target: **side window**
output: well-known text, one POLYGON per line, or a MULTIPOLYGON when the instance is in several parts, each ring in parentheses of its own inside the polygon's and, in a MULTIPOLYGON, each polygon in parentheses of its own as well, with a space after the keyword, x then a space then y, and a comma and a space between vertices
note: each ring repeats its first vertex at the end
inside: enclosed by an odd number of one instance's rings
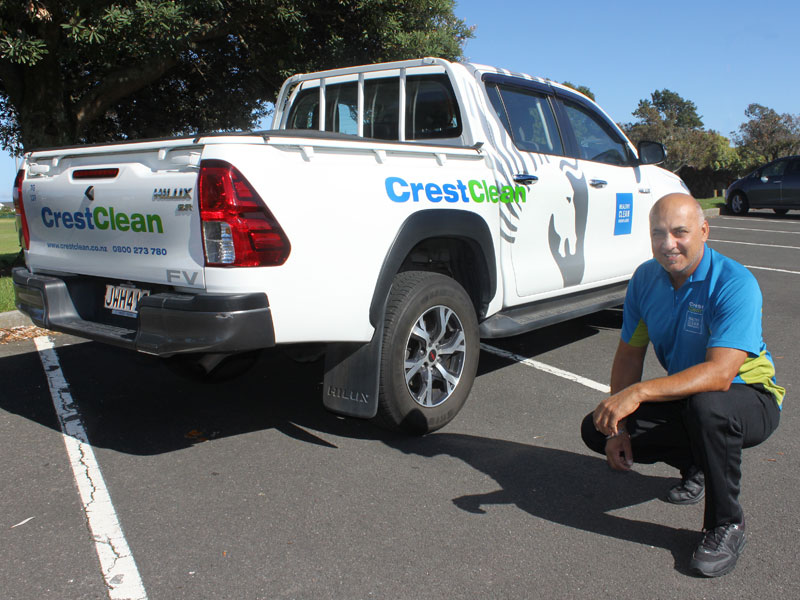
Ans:
MULTIPOLYGON (((460 137, 462 130, 461 117, 451 84, 445 75, 409 76, 406 81, 406 127, 405 136, 407 140, 419 140, 460 137)), ((396 77, 366 80, 364 87, 364 137, 397 141, 399 121, 399 81, 396 77)), ((358 90, 356 82, 328 85, 325 91, 326 100, 325 130, 335 132, 358 135, 358 90)), ((286 126, 292 129, 319 129, 319 88, 313 87, 300 92, 291 109, 286 126)))
POLYGON ((766 166, 762 169, 761 176, 768 177, 772 177, 783 176, 787 161, 783 160, 779 160, 766 166))
POLYGON ((511 134, 511 127, 498 89, 496 85, 487 84, 486 89, 492 105, 499 119, 507 131, 511 134))
POLYGON ((407 79, 406 124, 406 139, 415 140, 457 137, 461 135, 461 129, 460 116, 454 94, 448 78, 444 77, 430 78, 411 78, 407 79))
POLYGON ((790 164, 786 172, 787 176, 789 174, 796 175, 800 175, 800 159, 794 159, 790 164))
POLYGON ((319 119, 318 107, 319 108, 318 94, 316 90, 311 90, 299 94, 294 103, 289 117, 287 123, 287 128, 294 129, 318 129, 319 119))
POLYGON ((357 88, 355 84, 334 85, 331 90, 326 90, 326 103, 328 112, 325 129, 328 131, 334 131, 347 134, 357 135, 358 131, 357 116, 357 88))
POLYGON ((530 90, 500 85, 489 85, 488 89, 490 99, 499 117, 511 135, 515 144, 520 150, 563 155, 563 147, 552 109, 547 96, 530 90))
MULTIPOLYGON (((365 81, 364 102, 364 136, 373 138, 389 140, 397 140, 398 122, 399 109, 398 104, 399 84, 397 79, 383 79, 365 81)), ((353 106, 354 113, 357 113, 357 104, 353 106)))
MULTIPOLYGON (((357 89, 355 83, 345 83, 325 87, 326 103, 325 130, 357 135, 357 89)), ((292 107, 287 123, 287 129, 319 129, 319 89, 315 87, 300 92, 292 107)))
POLYGON ((575 135, 581 159, 623 166, 630 163, 627 147, 600 116, 575 103, 564 100, 564 105, 566 114, 575 135))

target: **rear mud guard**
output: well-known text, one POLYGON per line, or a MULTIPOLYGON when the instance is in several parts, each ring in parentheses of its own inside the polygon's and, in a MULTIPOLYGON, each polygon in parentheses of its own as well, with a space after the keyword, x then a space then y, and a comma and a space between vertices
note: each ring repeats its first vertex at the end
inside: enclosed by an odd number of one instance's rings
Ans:
POLYGON ((323 391, 323 404, 327 410, 344 416, 371 419, 377 414, 378 404, 380 366, 383 329, 382 324, 374 332, 372 340, 366 344, 341 343, 329 344, 326 351, 323 391))

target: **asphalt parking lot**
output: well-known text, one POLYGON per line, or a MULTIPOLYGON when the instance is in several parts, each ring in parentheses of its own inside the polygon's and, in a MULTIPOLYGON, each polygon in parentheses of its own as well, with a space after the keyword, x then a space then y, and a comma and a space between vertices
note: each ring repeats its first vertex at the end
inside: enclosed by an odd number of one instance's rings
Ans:
MULTIPOLYGON (((485 346, 471 398, 455 421, 434 435, 412 439, 383 432, 363 422, 338 418, 324 411, 320 403, 321 363, 297 364, 277 352, 265 353, 251 372, 228 383, 201 385, 176 377, 155 359, 68 337, 30 339, 0 346, 0 447, 3 493, 0 497, 0 599, 108 599, 108 574, 129 586, 118 596, 157 599, 243 599, 664 598, 786 599, 800 597, 800 578, 790 565, 800 550, 800 517, 794 505, 800 494, 800 422, 794 409, 799 373, 800 212, 779 219, 769 211, 753 211, 750 216, 711 218, 711 246, 750 267, 763 289, 765 337, 787 395, 781 426, 765 444, 744 453, 742 500, 748 520, 748 545, 734 573, 718 580, 701 580, 687 574, 689 557, 700 536, 703 504, 679 508, 660 499, 678 475, 665 465, 639 466, 630 474, 613 473, 580 443, 579 422, 602 398, 621 324, 621 311, 611 310, 485 346), (118 526, 118 537, 105 547, 102 535, 118 526), (88 518, 83 504, 100 505, 88 518)), ((662 372, 651 354, 645 373, 655 377, 662 372)))

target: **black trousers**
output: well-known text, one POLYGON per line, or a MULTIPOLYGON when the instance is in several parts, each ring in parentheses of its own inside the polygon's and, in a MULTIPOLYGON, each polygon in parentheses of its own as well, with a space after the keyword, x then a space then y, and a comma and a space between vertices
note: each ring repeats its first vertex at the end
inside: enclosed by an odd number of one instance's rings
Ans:
MULTIPOLYGON (((704 529, 708 530, 720 525, 743 522, 743 512, 738 500, 740 491, 742 449, 754 446, 768 438, 779 424, 780 410, 773 395, 761 385, 733 384, 728 391, 700 393, 683 400, 664 402, 644 403, 633 413, 627 417, 626 428, 630 435, 634 462, 646 463, 665 462, 685 473, 693 464, 705 473, 706 491, 704 529)), ((593 451, 605 455, 606 436, 596 430, 591 412, 583 421, 581 431, 584 442, 593 451)))

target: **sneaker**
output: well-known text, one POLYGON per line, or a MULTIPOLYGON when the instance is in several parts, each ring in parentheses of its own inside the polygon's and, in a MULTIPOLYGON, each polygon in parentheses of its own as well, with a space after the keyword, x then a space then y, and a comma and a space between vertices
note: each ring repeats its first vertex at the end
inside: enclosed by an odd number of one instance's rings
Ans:
POLYGON ((685 505, 694 504, 703 499, 705 494, 704 473, 695 467, 691 467, 687 472, 682 479, 681 483, 676 485, 669 490, 666 497, 666 501, 674 504, 685 505))
POLYGON ((746 542, 745 529, 744 523, 731 523, 714 528, 706 532, 704 538, 695 551, 690 563, 690 569, 693 573, 707 577, 716 577, 724 575, 733 570, 746 542))

